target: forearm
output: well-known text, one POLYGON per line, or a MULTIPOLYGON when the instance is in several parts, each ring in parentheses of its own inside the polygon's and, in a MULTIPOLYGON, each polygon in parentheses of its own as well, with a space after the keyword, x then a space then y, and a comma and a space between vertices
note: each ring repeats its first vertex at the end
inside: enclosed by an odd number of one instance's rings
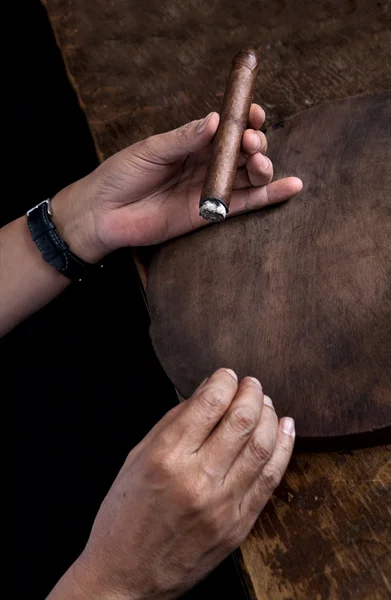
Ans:
MULTIPOLYGON (((26 318, 47 304, 64 290, 70 284, 70 279, 62 274, 44 260, 36 244, 32 239, 27 222, 27 216, 25 215, 0 229, 0 337, 9 331, 26 318)), ((61 190, 51 201, 52 219, 58 233, 76 256, 89 263, 94 263, 105 255, 96 240, 94 225, 94 218, 89 201, 90 193, 88 177, 61 190)))
POLYGON ((96 595, 96 589, 91 589, 91 593, 89 594, 83 589, 83 585, 79 580, 77 572, 77 563, 74 563, 57 583, 47 598, 47 600, 86 600, 94 598, 101 600, 105 600, 100 594, 96 595))
POLYGON ((67 287, 69 280, 51 266, 45 262, 39 250, 31 237, 27 222, 27 217, 23 216, 0 229, 0 336, 5 334, 23 320, 47 304, 67 287))

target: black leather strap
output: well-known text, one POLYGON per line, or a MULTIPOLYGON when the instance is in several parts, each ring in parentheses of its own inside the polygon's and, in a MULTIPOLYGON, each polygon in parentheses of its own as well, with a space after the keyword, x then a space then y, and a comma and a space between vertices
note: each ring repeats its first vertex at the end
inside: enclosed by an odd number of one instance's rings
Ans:
POLYGON ((45 261, 64 275, 73 280, 82 281, 91 270, 95 270, 96 266, 85 262, 70 251, 69 247, 60 236, 57 231, 55 226, 50 217, 51 213, 50 200, 45 200, 27 212, 28 226, 34 241, 38 247, 45 261))

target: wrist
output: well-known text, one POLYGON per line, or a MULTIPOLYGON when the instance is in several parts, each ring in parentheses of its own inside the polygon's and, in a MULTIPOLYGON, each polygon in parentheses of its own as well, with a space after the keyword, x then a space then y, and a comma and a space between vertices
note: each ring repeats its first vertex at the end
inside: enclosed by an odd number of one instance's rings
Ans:
POLYGON ((86 262, 93 264, 102 259, 108 252, 103 248, 96 231, 96 224, 91 202, 88 192, 88 184, 87 177, 74 183, 62 190, 54 196, 51 202, 52 213, 52 219, 60 236, 66 243, 74 254, 86 262))
POLYGON ((75 561, 70 570, 74 587, 78 590, 77 600, 142 600, 142 596, 136 590, 132 589, 117 589, 120 586, 115 586, 107 580, 113 579, 109 577, 100 568, 93 564, 87 555, 83 552, 79 558, 75 561))
POLYGON ((139 600, 138 597, 131 594, 124 595, 109 589, 105 582, 103 577, 95 570, 90 567, 83 559, 83 554, 71 566, 63 576, 49 595, 47 600, 139 600))

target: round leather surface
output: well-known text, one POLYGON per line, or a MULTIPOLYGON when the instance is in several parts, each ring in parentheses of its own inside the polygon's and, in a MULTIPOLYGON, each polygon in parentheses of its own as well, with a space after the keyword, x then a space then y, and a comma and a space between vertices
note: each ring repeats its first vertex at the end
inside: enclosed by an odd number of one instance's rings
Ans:
POLYGON ((319 438, 366 432, 390 426, 391 420, 391 91, 378 94, 350 98, 309 109, 268 130, 269 155, 274 164, 276 176, 296 175, 304 181, 304 192, 284 204, 237 217, 220 224, 212 225, 166 244, 157 251, 150 267, 147 296, 151 317, 151 339, 164 370, 182 395, 190 396, 199 383, 217 368, 224 366, 233 368, 239 376, 252 375, 259 378, 266 393, 272 397, 279 416, 289 415, 295 418, 298 436, 319 438))

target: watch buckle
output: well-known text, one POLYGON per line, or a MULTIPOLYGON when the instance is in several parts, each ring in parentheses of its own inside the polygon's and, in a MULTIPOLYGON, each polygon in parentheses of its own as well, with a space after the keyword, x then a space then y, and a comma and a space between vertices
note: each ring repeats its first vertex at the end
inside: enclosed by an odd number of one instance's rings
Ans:
POLYGON ((53 213, 52 212, 50 201, 50 199, 47 199, 39 203, 35 206, 29 209, 26 214, 27 216, 31 214, 31 212, 40 207, 41 205, 46 204, 47 206, 47 211, 50 217, 53 213))

